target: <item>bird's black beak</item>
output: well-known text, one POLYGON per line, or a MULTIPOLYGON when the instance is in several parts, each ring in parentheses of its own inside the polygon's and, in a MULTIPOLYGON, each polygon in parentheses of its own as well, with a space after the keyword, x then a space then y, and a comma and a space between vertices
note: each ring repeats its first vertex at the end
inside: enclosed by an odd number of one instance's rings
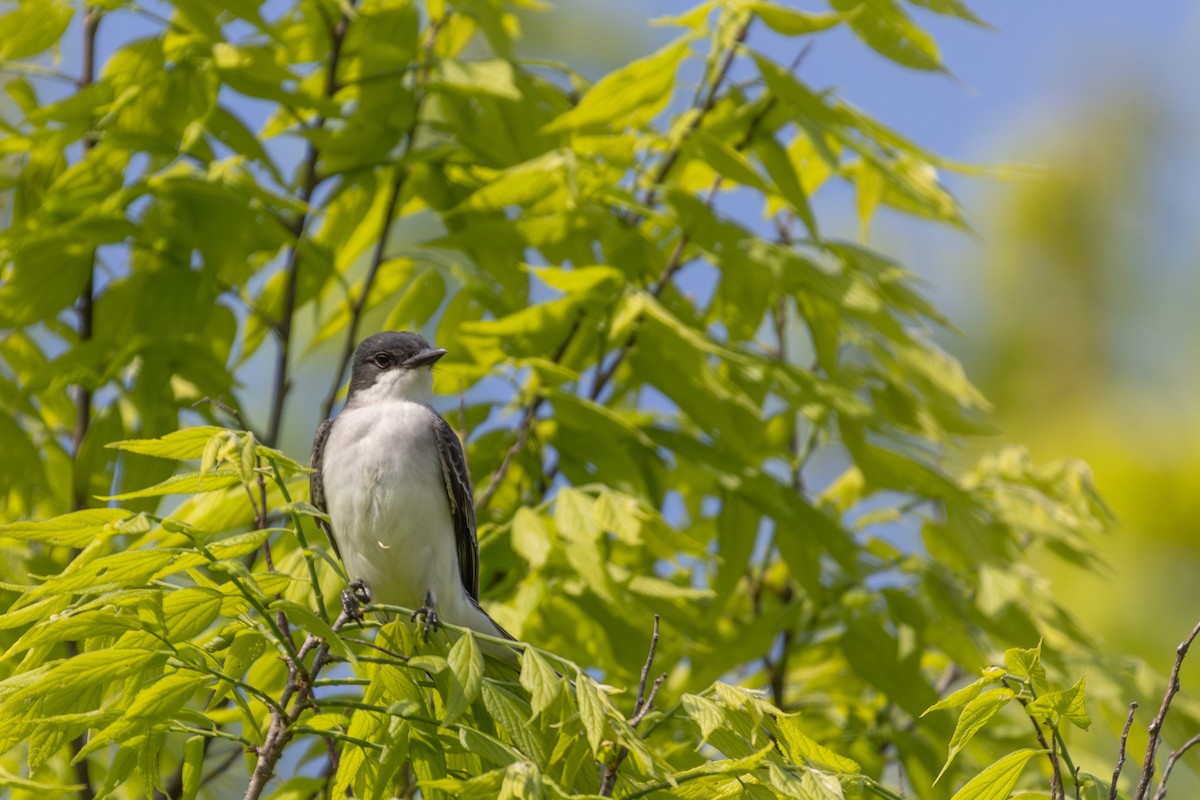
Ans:
POLYGON ((407 369, 413 369, 425 366, 429 366, 433 364, 445 355, 447 351, 442 348, 430 348, 420 352, 403 362, 403 366, 407 369))

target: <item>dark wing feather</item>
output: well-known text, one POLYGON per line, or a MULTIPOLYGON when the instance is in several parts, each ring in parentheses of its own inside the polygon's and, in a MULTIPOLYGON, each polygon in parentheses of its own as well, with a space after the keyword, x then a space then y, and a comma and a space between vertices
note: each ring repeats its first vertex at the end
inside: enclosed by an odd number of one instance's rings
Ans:
MULTIPOLYGON (((323 459, 324 449, 330 432, 334 424, 334 420, 328 419, 320 424, 316 433, 309 466, 316 471, 310 475, 310 502, 322 512, 328 514, 324 489, 323 476, 323 459)), ((326 521, 317 518, 317 524, 325 533, 336 555, 341 558, 340 552, 331 527, 326 521)))
POLYGON ((464 587, 471 598, 477 601, 479 594, 479 565, 475 515, 470 481, 461 444, 456 434, 446 421, 435 413, 434 433, 455 532, 457 552, 461 577, 464 587))

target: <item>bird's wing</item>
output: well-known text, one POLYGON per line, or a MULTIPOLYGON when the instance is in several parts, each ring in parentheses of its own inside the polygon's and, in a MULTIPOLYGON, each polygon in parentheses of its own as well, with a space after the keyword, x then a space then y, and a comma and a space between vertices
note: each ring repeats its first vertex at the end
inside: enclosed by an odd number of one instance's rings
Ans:
POLYGON ((435 413, 434 433, 446 491, 454 526, 458 559, 461 578, 468 595, 474 600, 478 599, 479 567, 477 533, 470 478, 467 472, 462 446, 456 434, 446 421, 435 413))
MULTIPOLYGON (((321 423, 316 432, 309 467, 315 470, 310 476, 310 499, 312 504, 322 512, 328 514, 324 489, 323 472, 323 456, 326 443, 330 432, 334 424, 334 420, 328 419, 321 423)), ((325 533, 336 555, 341 559, 340 552, 331 527, 325 520, 317 518, 317 524, 325 533)))

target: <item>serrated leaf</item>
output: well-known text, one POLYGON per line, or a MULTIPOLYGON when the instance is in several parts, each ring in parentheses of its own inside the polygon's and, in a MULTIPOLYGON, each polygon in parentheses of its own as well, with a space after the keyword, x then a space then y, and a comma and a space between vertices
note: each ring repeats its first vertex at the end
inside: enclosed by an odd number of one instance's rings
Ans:
POLYGON ((817 13, 800 11, 771 2, 748 2, 743 6, 754 13, 771 29, 785 36, 801 36, 829 29, 851 18, 858 12, 854 10, 846 13, 817 13))
POLYGON ((469 705, 479 698, 482 685, 484 668, 482 656, 473 634, 468 630, 454 642, 449 651, 447 660, 453 680, 449 682, 449 695, 446 700, 446 709, 443 724, 448 727, 463 713, 469 705))
POLYGON ((579 670, 576 675, 575 685, 577 704, 579 709, 580 717, 587 739, 594 755, 599 755, 601 743, 605 739, 606 725, 606 717, 602 699, 594 682, 588 675, 579 670))
POLYGON ((1040 640, 1038 645, 1033 649, 1013 648, 1006 650, 1004 660, 1008 672, 1014 676, 1031 681, 1036 691, 1040 694, 1048 690, 1048 683, 1046 671, 1041 662, 1041 654, 1042 642, 1040 640))
POLYGON ((180 800, 195 800, 200 786, 203 773, 203 765, 206 748, 206 737, 200 736, 192 736, 185 742, 183 750, 182 763, 180 768, 181 786, 180 800))
POLYGON ((800 729, 800 714, 782 714, 776 717, 789 758, 796 763, 805 763, 843 773, 861 773, 861 766, 851 759, 836 753, 813 739, 800 729))
POLYGON ((1029 760, 1047 751, 1027 749, 1010 753, 985 769, 953 795, 952 800, 1006 800, 1015 786, 1029 760))
POLYGON ((545 659, 532 648, 527 648, 521 658, 521 669, 519 679, 522 686, 530 695, 530 701, 534 720, 557 699, 561 690, 561 678, 545 659))
POLYGON ((149 497, 157 497, 175 494, 194 494, 217 491, 242 483, 242 474, 239 470, 221 469, 202 474, 198 472, 175 475, 153 486, 112 496, 102 496, 97 498, 104 501, 127 500, 149 497))
POLYGON ((510 526, 510 535, 513 549, 534 569, 542 567, 546 562, 552 547, 550 535, 540 515, 526 507, 523 506, 517 509, 510 526))
POLYGON ((950 742, 947 760, 936 778, 935 783, 942 777, 958 753, 991 718, 1015 696, 1011 689, 1001 688, 986 692, 968 703, 960 715, 950 742))
POLYGON ((959 707, 965 705, 978 697, 985 687, 996 682, 998 678, 984 676, 954 692, 930 706, 921 715, 922 717, 934 711, 959 707))
POLYGON ((556 118, 543 128, 546 133, 555 133, 603 126, 616 132, 628 126, 637 127, 654 117, 666 104, 674 87, 676 70, 687 55, 692 36, 688 35, 670 44, 654 54, 632 62, 602 78, 583 97, 575 107, 556 118))
POLYGON ((1036 719, 1047 721, 1052 725, 1057 725, 1060 720, 1064 719, 1085 730, 1090 727, 1091 721, 1086 710, 1085 701, 1085 692, 1086 676, 1083 676, 1072 688, 1043 694, 1026 706, 1026 712, 1036 719))
POLYGON ((110 442, 106 447, 149 456, 177 460, 202 458, 213 439, 217 437, 236 436, 236 432, 215 426, 198 426, 172 432, 156 439, 139 439, 110 442))
POLYGON ((115 508, 103 508, 77 511, 42 521, 25 521, 9 523, 0 527, 0 536, 69 547, 84 548, 98 536, 117 534, 116 524, 133 516, 132 512, 115 508))

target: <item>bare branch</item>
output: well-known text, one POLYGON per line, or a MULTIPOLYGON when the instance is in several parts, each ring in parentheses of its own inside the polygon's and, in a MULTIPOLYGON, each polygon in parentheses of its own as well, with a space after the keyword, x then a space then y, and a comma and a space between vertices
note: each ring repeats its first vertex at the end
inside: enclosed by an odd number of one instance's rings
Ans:
POLYGON ((1127 742, 1130 729, 1138 706, 1138 702, 1131 702, 1127 718, 1120 739, 1116 766, 1113 773, 1109 794, 1109 800, 1117 800, 1118 792, 1118 781, 1126 759, 1127 742))
MULTIPOLYGON (((75 409, 76 413, 71 442, 72 446, 71 495, 72 510, 77 511, 88 507, 88 477, 78 467, 82 446, 89 429, 92 410, 92 389, 82 384, 76 387, 75 409)), ((81 90, 92 84, 95 78, 95 45, 101 14, 99 9, 89 5, 85 9, 82 28, 82 67, 78 85, 81 90)), ((95 280, 95 253, 93 250, 85 284, 80 296, 77 308, 79 321, 78 334, 80 342, 88 342, 93 337, 95 280)), ((88 758, 77 758, 88 740, 84 732, 71 742, 74 779, 79 786, 78 797, 82 800, 92 800, 95 796, 89 773, 88 758)), ((95 144, 93 132, 89 130, 82 135, 81 148, 84 159, 95 144)), ((70 658, 78 654, 79 644, 72 640, 65 643, 70 658)), ((78 552, 73 550, 71 558, 78 552)))
POLYGON ((634 710, 635 716, 641 711, 645 701, 645 693, 647 680, 655 658, 659 637, 659 629, 660 619, 659 615, 655 613, 652 636, 647 657, 640 674, 638 694, 634 710))
POLYGON ((1191 631, 1189 635, 1176 649, 1176 656, 1163 700, 1158 712, 1148 728, 1149 740, 1140 778, 1132 800, 1146 800, 1155 769, 1155 757, 1163 725, 1171 704, 1180 687, 1179 673, 1190 646, 1200 633, 1200 622, 1191 631))
MULTIPOLYGON (((334 382, 322 405, 320 419, 329 418, 344 376, 356 346, 359 326, 374 282, 385 255, 392 221, 407 174, 407 169, 399 166, 400 174, 393 180, 384 210, 380 235, 376 243, 361 291, 351 304, 350 316, 342 351, 334 376, 334 382)), ((409 140, 411 148, 411 131, 409 140)))
POLYGON ((1200 743, 1200 733, 1190 739, 1183 745, 1169 755, 1163 771, 1163 775, 1153 799, 1154 800, 1163 800, 1167 792, 1167 783, 1176 762, 1190 749, 1194 746, 1200 743))
MULTIPOLYGON (((521 419, 517 427, 517 438, 506 452, 500 465, 491 477, 483 491, 479 494, 475 504, 476 515, 481 515, 487 509, 500 485, 506 477, 514 458, 523 448, 530 432, 531 427, 546 399, 544 395, 539 394, 526 405, 521 419)), ((583 321, 582 314, 576 318, 563 342, 551 357, 551 363, 560 363, 583 321)))
MULTIPOLYGON (((630 727, 636 728, 644 719, 651 709, 658 690, 666 678, 666 673, 661 674, 654 682, 647 696, 646 687, 658 646, 660 617, 655 613, 653 631, 647 657, 640 674, 638 693, 633 715, 629 720, 630 727)), ((628 755, 628 748, 622 747, 610 763, 606 765, 602 776, 598 796, 611 797, 620 766, 628 755)))
MULTIPOLYGON (((310 139, 303 169, 303 181, 298 196, 306 207, 292 225, 292 232, 296 239, 289 251, 285 268, 286 282, 282 317, 275 323, 278 345, 272 388, 272 396, 265 443, 272 447, 276 445, 281 427, 285 401, 290 385, 288 374, 293 322, 298 291, 300 260, 300 241, 309 222, 309 211, 307 207, 320 180, 317 172, 318 148, 310 139)), ((332 98, 338 89, 337 70, 349 21, 348 11, 343 11, 333 28, 324 89, 325 98, 332 98)), ((318 116, 313 126, 320 129, 325 123, 325 116, 318 116)), ((348 0, 348 8, 352 10, 358 0, 348 0)))
MULTIPOLYGON (((258 800, 274 773, 275 768, 294 732, 293 727, 305 710, 311 705, 314 683, 321 670, 329 660, 329 643, 310 633, 298 652, 297 657, 289 660, 287 680, 279 705, 285 712, 272 708, 271 719, 263 744, 257 748, 258 759, 248 784, 243 800, 258 800), (312 665, 305 671, 303 664, 303 658, 315 650, 312 665)), ((335 633, 340 631, 353 617, 344 607, 332 627, 335 633)))

